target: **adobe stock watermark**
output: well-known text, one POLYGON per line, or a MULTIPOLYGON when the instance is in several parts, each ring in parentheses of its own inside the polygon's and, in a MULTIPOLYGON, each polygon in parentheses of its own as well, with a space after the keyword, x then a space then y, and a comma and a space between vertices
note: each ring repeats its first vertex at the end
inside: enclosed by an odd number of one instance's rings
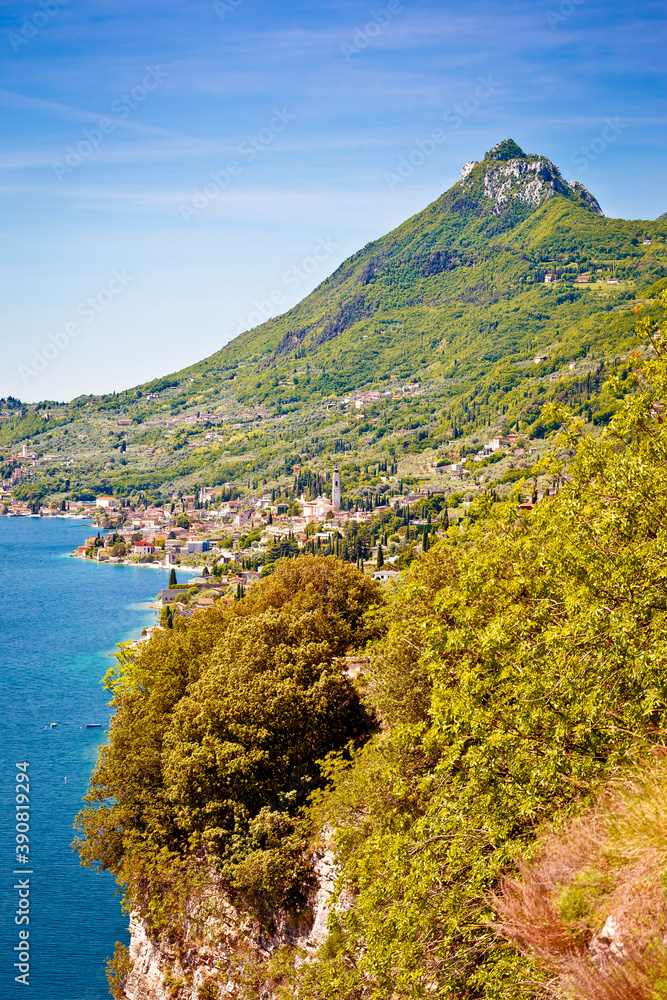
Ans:
POLYGON ((227 15, 232 12, 242 4, 245 0, 214 0, 212 5, 218 17, 222 21, 224 21, 227 15))
POLYGON ((615 143, 621 133, 628 128, 628 124, 617 117, 605 119, 605 126, 600 133, 587 144, 580 145, 570 156, 570 163, 580 171, 586 170, 590 164, 606 151, 609 146, 615 143))
POLYGON ((479 82, 472 93, 461 102, 453 105, 441 116, 450 129, 437 128, 422 138, 417 140, 409 153, 399 159, 394 171, 385 171, 384 178, 391 192, 401 184, 405 183, 436 151, 439 146, 446 142, 451 132, 455 131, 478 110, 481 105, 491 98, 501 85, 490 76, 478 78, 479 82))
POLYGON ((19 877, 13 887, 17 892, 14 925, 19 928, 16 932, 17 936, 13 950, 15 960, 13 966, 18 973, 15 977, 15 982, 30 986, 30 971, 31 947, 29 926, 31 917, 30 897, 31 893, 30 877, 35 873, 30 858, 31 803, 30 790, 29 761, 18 761, 15 766, 15 832, 16 849, 13 874, 19 877))
POLYGON ((51 167, 56 177, 60 182, 100 148, 106 137, 116 131, 120 124, 169 76, 166 71, 157 66, 155 67, 146 67, 146 72, 140 83, 133 87, 129 93, 123 93, 111 103, 110 109, 115 118, 105 116, 100 119, 96 128, 82 130, 83 138, 74 145, 69 145, 66 149, 62 161, 52 161, 51 167))
POLYGON ((178 208, 183 221, 188 223, 203 211, 228 188, 233 178, 239 176, 246 165, 252 162, 272 144, 277 135, 283 132, 296 117, 284 107, 280 109, 275 109, 267 127, 261 129, 254 135, 246 137, 237 148, 236 152, 243 162, 238 159, 230 159, 221 170, 209 172, 209 180, 200 188, 194 188, 188 200, 180 203, 178 208))
POLYGON ((49 364, 65 350, 73 340, 81 334, 84 328, 94 322, 128 286, 135 278, 124 269, 114 270, 108 283, 95 294, 80 302, 76 309, 79 322, 72 321, 65 324, 63 328, 55 333, 49 334, 47 343, 39 350, 33 348, 31 364, 18 366, 17 371, 25 386, 47 368, 49 364))
POLYGON ((30 16, 25 16, 19 29, 7 32, 8 41, 14 52, 18 53, 23 46, 27 44, 40 33, 42 29, 50 23, 64 5, 69 4, 70 0, 39 0, 38 9, 30 16))
POLYGON ((552 30, 555 31, 557 26, 567 21, 575 11, 577 7, 585 3, 587 0, 561 0, 557 8, 548 9, 545 13, 546 19, 552 30))
POLYGON ((342 42, 340 46, 340 50, 347 63, 351 62, 353 56, 361 52, 369 46, 391 22, 396 14, 403 12, 404 8, 399 0, 389 0, 386 6, 377 12, 373 11, 371 19, 365 25, 357 25, 354 30, 352 38, 352 43, 342 42))
POLYGON ((319 238, 311 253, 303 258, 299 263, 284 271, 281 277, 281 286, 274 289, 267 298, 253 301, 254 310, 245 317, 238 317, 237 335, 262 323, 273 316, 286 305, 286 295, 282 289, 286 287, 295 292, 318 268, 325 261, 339 248, 339 244, 333 241, 331 236, 324 238, 319 238))

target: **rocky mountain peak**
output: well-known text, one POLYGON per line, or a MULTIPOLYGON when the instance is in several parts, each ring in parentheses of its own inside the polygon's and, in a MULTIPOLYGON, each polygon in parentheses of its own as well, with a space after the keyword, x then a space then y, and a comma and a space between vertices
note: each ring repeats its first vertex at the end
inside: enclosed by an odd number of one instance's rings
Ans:
POLYGON ((480 196, 487 204, 493 214, 500 215, 518 203, 533 209, 537 208, 548 198, 556 194, 582 203, 591 211, 599 215, 603 214, 597 201, 579 181, 568 182, 564 179, 558 167, 545 157, 535 154, 526 154, 513 139, 505 139, 487 152, 482 161, 468 161, 462 168, 459 183, 463 191, 480 196))

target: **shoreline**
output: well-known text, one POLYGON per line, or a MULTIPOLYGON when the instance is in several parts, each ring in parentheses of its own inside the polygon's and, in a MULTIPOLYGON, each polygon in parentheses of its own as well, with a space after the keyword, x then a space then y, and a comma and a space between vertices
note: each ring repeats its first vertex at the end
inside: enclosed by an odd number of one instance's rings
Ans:
POLYGON ((134 568, 143 568, 164 571, 171 571, 173 568, 176 572, 201 574, 207 564, 196 567, 172 564, 154 563, 136 563, 123 560, 107 560, 99 561, 95 559, 90 559, 72 552, 66 554, 67 557, 81 560, 87 563, 91 563, 96 565, 123 566, 134 568))

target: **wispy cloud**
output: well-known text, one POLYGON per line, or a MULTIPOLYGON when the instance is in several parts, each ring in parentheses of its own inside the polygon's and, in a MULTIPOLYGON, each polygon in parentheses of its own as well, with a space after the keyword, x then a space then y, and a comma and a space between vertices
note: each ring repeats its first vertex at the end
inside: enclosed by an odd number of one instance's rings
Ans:
MULTIPOLYGON (((599 133, 606 116, 633 124, 605 154, 590 163, 585 184, 605 196, 605 210, 635 218, 664 211, 664 0, 586 0, 557 32, 550 29, 544 14, 561 0, 512 0, 498 5, 485 0, 398 0, 402 10, 348 63, 340 49, 391 0, 326 0, 316 5, 299 0, 278 6, 270 0, 244 0, 222 23, 209 0, 180 5, 81 0, 66 5, 34 42, 0 64, 0 102, 4 116, 0 195, 1 230, 11 233, 2 328, 29 339, 38 328, 32 313, 36 272, 44 308, 77 296, 82 272, 89 273, 92 288, 117 261, 142 257, 142 308, 132 320, 136 292, 123 299, 124 323, 113 330, 118 360, 109 359, 109 383, 126 383, 125 360, 141 340, 147 370, 156 355, 177 361, 194 323, 201 330, 235 329, 237 314, 276 278, 258 275, 256 262, 275 258, 275 272, 301 258, 317 235, 334 229, 346 253, 382 233, 432 200, 456 179, 461 164, 507 136, 567 167, 571 153, 599 133), (240 144, 266 126, 273 108, 286 106, 297 118, 185 232, 177 207, 236 154, 240 144), (470 94, 481 74, 499 80, 498 92, 429 156, 411 182, 392 193, 382 189, 383 173, 440 125, 444 111, 470 94), (169 78, 60 184, 53 176, 52 163, 111 112, 112 101, 138 83, 147 66, 161 65, 169 78), (625 183, 631 172, 641 173, 642 185, 625 183)), ((0 30, 10 30, 32 8, 21 0, 0 4, 0 30)), ((81 356, 80 391, 88 389, 98 359, 81 356)))

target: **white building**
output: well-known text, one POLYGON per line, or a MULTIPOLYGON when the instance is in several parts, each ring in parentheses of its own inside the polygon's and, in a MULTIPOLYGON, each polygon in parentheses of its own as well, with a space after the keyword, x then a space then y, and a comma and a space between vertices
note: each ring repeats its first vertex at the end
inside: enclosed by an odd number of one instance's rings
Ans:
POLYGON ((316 500, 310 501, 306 500, 304 496, 299 499, 303 509, 303 520, 307 523, 311 523, 324 520, 330 512, 333 512, 333 504, 328 498, 319 496, 316 500))
POLYGON ((372 579, 384 582, 388 580, 397 578, 399 575, 396 569, 389 567, 384 567, 373 573, 372 579))

